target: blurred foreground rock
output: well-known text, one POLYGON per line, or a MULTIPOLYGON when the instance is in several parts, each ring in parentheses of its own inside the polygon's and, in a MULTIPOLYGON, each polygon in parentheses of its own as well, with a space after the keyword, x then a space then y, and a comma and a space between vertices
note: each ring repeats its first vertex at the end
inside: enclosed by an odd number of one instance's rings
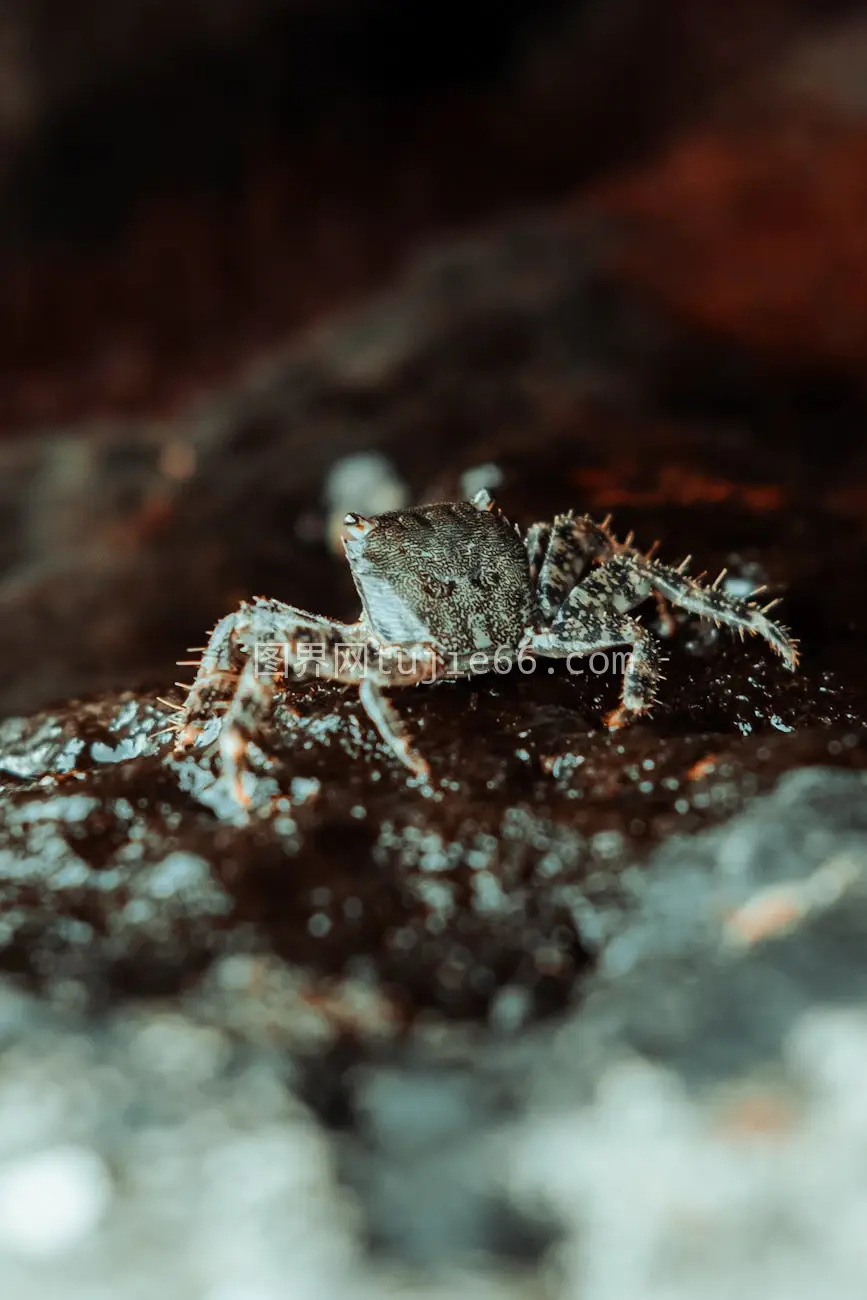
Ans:
MULTIPOLYGON (((0 1274, 5 1292, 27 1300, 49 1293, 73 1299, 159 1290, 182 1297, 427 1296, 538 1295, 603 1300, 743 1294, 759 1290, 771 1300, 830 1293, 854 1300, 862 1288, 860 1202, 867 1127, 862 1081, 867 1053, 863 935, 867 918, 867 805, 864 775, 811 769, 793 775, 722 828, 667 842, 623 882, 622 903, 577 1010, 530 1031, 423 1028, 407 1042, 351 981, 333 1001, 314 998, 281 962, 228 956, 171 1005, 148 1003, 79 1019, 72 985, 55 990, 55 1011, 5 986, 0 994, 0 1206, 0 1274)), ((44 862, 44 884, 52 885, 51 855, 44 862)))

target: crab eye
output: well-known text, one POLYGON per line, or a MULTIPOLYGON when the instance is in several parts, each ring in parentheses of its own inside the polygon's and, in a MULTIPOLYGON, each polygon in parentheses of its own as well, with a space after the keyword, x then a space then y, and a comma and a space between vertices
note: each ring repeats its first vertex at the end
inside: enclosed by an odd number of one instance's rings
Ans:
POLYGON ((356 513, 352 512, 346 514, 343 521, 344 527, 351 535, 358 536, 362 536, 369 532, 373 525, 371 521, 356 513))

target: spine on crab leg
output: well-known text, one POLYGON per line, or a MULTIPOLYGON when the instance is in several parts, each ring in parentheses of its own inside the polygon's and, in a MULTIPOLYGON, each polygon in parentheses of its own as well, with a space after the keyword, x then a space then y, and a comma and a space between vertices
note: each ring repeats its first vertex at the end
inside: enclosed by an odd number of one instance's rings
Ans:
POLYGON ((194 745, 209 718, 215 713, 226 709, 235 691, 242 665, 235 642, 235 629, 242 610, 221 619, 214 628, 199 661, 181 661, 179 666, 198 666, 194 681, 186 687, 188 694, 172 725, 175 732, 175 749, 184 750, 194 745))
POLYGON ((424 777, 429 767, 412 749, 393 708, 381 694, 381 688, 430 681, 439 661, 430 646, 373 646, 365 625, 332 622, 275 601, 258 600, 219 621, 209 641, 179 718, 177 747, 192 745, 217 706, 225 711, 218 734, 221 775, 230 786, 237 803, 244 808, 249 801, 244 785, 250 743, 269 717, 275 692, 289 681, 312 677, 359 686, 363 706, 386 744, 410 770, 424 777))
POLYGON ((676 568, 663 565, 634 552, 617 555, 599 567, 588 582, 576 588, 563 612, 574 613, 582 606, 589 607, 602 596, 612 608, 627 612, 652 594, 660 595, 675 605, 719 625, 729 626, 743 635, 747 633, 763 637, 780 656, 789 669, 794 669, 798 661, 797 646, 785 628, 765 616, 778 601, 773 601, 761 608, 755 603, 734 598, 721 588, 722 574, 712 586, 705 586, 685 574, 688 559, 676 568))
POLYGON ((655 638, 635 619, 611 610, 593 610, 588 608, 579 611, 576 615, 534 635, 528 649, 540 655, 559 658, 584 657, 628 645, 620 704, 605 716, 605 724, 611 729, 620 728, 631 717, 649 712, 655 701, 656 688, 661 678, 659 667, 661 661, 660 648, 655 638))
POLYGON ((326 657, 339 641, 348 639, 356 629, 342 624, 334 624, 273 600, 257 599, 220 620, 214 629, 198 663, 198 671, 171 727, 175 734, 174 750, 182 752, 195 745, 207 724, 215 714, 223 714, 218 734, 221 773, 230 783, 238 803, 246 804, 242 779, 250 739, 269 714, 275 691, 295 667, 326 657))
POLYGON ((359 683, 359 696, 364 709, 386 746, 410 771, 426 780, 430 778, 430 768, 428 763, 413 747, 396 710, 382 692, 381 685, 370 676, 359 683))
POLYGON ((547 621, 553 619, 572 591, 593 563, 605 560, 614 553, 617 545, 605 527, 596 523, 588 516, 575 517, 571 513, 557 516, 551 525, 535 525, 528 534, 526 543, 531 565, 531 578, 538 574, 536 581, 539 608, 542 618, 547 621), (540 560, 537 553, 544 546, 540 560))
POLYGON ((655 590, 673 603, 701 617, 732 628, 743 637, 745 633, 762 637, 781 658, 789 670, 794 670, 798 662, 797 644, 783 626, 772 621, 766 617, 767 612, 778 604, 780 600, 773 600, 762 607, 750 600, 737 599, 724 591, 721 586, 725 569, 711 586, 706 587, 690 579, 677 569, 655 564, 650 564, 650 579, 655 590))
POLYGON ((604 716, 604 723, 612 731, 626 724, 631 717, 649 712, 655 702, 655 693, 660 679, 659 664, 661 659, 659 646, 654 637, 635 620, 631 619, 622 627, 623 634, 631 647, 624 673, 620 704, 604 716))
POLYGON ((234 636, 242 638, 248 655, 219 732, 219 750, 222 777, 230 784, 237 803, 244 808, 250 802, 244 787, 244 775, 249 768, 248 747, 270 717, 275 692, 288 680, 314 676, 332 680, 344 680, 341 656, 351 663, 366 653, 365 632, 359 625, 332 624, 325 620, 307 621, 303 612, 272 602, 261 602, 246 612, 245 620, 235 625, 234 636))

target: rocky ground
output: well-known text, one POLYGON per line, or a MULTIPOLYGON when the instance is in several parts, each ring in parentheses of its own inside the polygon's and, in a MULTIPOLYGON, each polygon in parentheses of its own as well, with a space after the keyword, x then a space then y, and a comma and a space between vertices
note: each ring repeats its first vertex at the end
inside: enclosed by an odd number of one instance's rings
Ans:
MULTIPOLYGON (((866 1112, 861 1081, 867 1053, 862 936, 867 930, 867 706, 863 646, 867 585, 865 151, 857 24, 787 45, 787 55, 698 126, 682 127, 648 159, 430 248, 361 304, 329 315, 199 402, 162 407, 178 376, 168 367, 148 415, 126 394, 108 418, 8 434, 0 445, 0 663, 0 1284, 8 1295, 215 1300, 429 1296, 676 1300, 760 1292, 771 1300, 862 1295, 866 1112), (522 527, 571 506, 603 516, 674 561, 688 553, 737 594, 766 583, 802 647, 800 671, 789 675, 768 650, 679 615, 654 715, 614 735, 600 724, 619 692, 616 673, 555 669, 434 686, 394 699, 434 774, 428 791, 392 762, 349 691, 317 683, 302 687, 260 741, 257 797, 247 825, 231 816, 207 753, 172 757, 164 704, 176 660, 241 599, 258 592, 343 618, 357 609, 334 529, 342 513, 466 494, 485 484, 522 527)), ((36 388, 20 383, 5 412, 25 413, 27 391, 75 412, 85 393, 42 354, 36 388)))

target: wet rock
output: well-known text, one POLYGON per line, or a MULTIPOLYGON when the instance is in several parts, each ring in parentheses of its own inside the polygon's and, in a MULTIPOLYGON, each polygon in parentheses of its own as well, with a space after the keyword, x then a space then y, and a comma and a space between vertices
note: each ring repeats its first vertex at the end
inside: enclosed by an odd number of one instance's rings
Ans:
POLYGON ((720 1295, 762 1286, 771 1298, 815 1294, 831 1263, 835 1294, 855 1296, 860 1286, 860 1219, 848 1213, 858 1196, 865 1144, 863 975, 859 975, 867 864, 865 774, 812 768, 792 775, 723 826, 662 843, 625 883, 624 901, 579 1003, 571 1012, 519 1033, 420 1024, 409 1039, 360 996, 318 1002, 274 958, 224 957, 172 1004, 142 1004, 82 1017, 58 986, 55 1011, 1 986, 0 1191, 42 1189, 36 1217, 6 1216, 0 1236, 0 1278, 25 1300, 49 1288, 73 1300, 106 1286, 122 1296, 148 1280, 178 1294, 224 1295, 230 1285, 268 1297, 322 1291, 340 1297, 451 1293, 472 1300, 543 1276, 554 1297, 689 1296, 712 1280, 720 1295))

